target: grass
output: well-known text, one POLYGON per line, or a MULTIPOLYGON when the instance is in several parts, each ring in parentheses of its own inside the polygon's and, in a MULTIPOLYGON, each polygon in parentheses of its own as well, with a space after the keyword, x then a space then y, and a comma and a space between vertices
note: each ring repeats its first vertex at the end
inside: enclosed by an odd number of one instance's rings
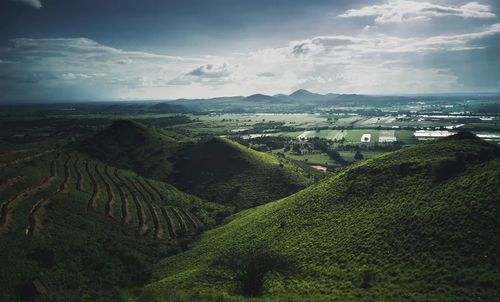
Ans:
MULTIPOLYGON (((154 198, 148 195, 144 208, 151 230, 142 237, 135 237, 138 220, 133 218, 127 223, 121 222, 121 197, 106 170, 114 172, 114 168, 69 149, 57 150, 61 155, 57 158, 55 153, 49 153, 35 159, 2 169, 2 178, 8 179, 20 175, 27 176, 23 181, 1 189, 2 199, 12 197, 26 189, 37 185, 50 174, 51 162, 56 157, 56 176, 49 186, 21 199, 9 209, 10 225, 0 233, 0 248, 2 252, 0 259, 0 301, 18 301, 34 281, 42 280, 51 295, 61 301, 125 301, 130 292, 150 279, 152 263, 185 247, 199 230, 189 223, 190 232, 172 240, 169 236, 162 236, 161 240, 155 240, 151 207, 158 213, 158 220, 163 219, 160 213, 160 207, 176 207, 185 215, 189 212, 198 222, 200 228, 210 227, 228 210, 222 206, 207 202, 197 197, 180 191, 165 183, 143 178, 133 172, 119 169, 118 174, 144 184, 148 183, 160 195, 154 198), (95 210, 88 209, 88 203, 94 187, 84 168, 85 161, 90 161, 91 172, 99 181, 101 193, 96 201, 97 206, 95 210), (107 189, 101 177, 107 182, 114 198, 113 217, 106 215, 107 189), (76 157, 80 158, 77 165, 83 180, 79 191, 75 166, 76 157), (25 230, 29 223, 34 231, 26 235, 25 230), (100 175, 93 169, 97 164, 100 175), (41 199, 43 207, 36 206, 41 199)), ((123 194, 128 199, 130 216, 137 216, 129 195, 123 194)), ((164 235, 169 232, 164 228, 164 235)))
POLYGON ((119 121, 78 145, 82 150, 94 157, 119 167, 132 170, 141 175, 161 181, 170 182, 182 189, 205 199, 231 206, 235 209, 246 208, 284 197, 306 187, 312 183, 308 174, 301 168, 284 159, 280 159, 272 155, 255 151, 227 139, 221 138, 212 138, 195 142, 130 121, 119 121))
POLYGON ((287 198, 238 213, 227 224, 205 233, 189 251, 165 259, 157 266, 155 275, 159 280, 146 287, 137 301, 186 301, 192 300, 225 301, 441 301, 473 300, 494 301, 499 295, 497 285, 500 281, 497 266, 500 245, 498 211, 500 164, 498 148, 468 136, 463 136, 418 145, 354 164, 319 183, 287 198), (261 298, 247 299, 238 294, 238 286, 231 271, 213 266, 214 260, 233 250, 250 250, 256 246, 262 246, 271 251, 278 252, 298 267, 295 272, 271 273, 266 275, 261 298), (436 176, 442 164, 450 161, 464 164, 459 169, 445 170, 446 178, 436 176))
POLYGON ((152 128, 149 128, 139 123, 125 120, 121 120, 114 123, 103 131, 79 144, 79 148, 86 153, 94 157, 113 164, 119 167, 132 170, 146 176, 165 181, 172 171, 172 160, 184 139, 183 137, 152 128))
POLYGON ((175 166, 177 173, 172 175, 171 181, 178 186, 188 192, 192 192, 206 199, 233 206, 240 209, 253 206, 284 197, 303 188, 312 183, 307 174, 303 169, 286 160, 270 154, 255 151, 225 138, 212 138, 189 147, 182 152, 183 157, 175 166))

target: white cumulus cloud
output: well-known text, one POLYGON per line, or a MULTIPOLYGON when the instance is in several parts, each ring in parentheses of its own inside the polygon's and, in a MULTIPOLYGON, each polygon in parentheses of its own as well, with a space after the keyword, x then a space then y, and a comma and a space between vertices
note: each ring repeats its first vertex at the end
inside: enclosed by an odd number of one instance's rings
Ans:
POLYGON ((427 20, 433 17, 446 16, 455 16, 465 18, 493 18, 496 16, 487 5, 476 2, 471 2, 461 6, 450 6, 440 5, 424 1, 402 0, 391 0, 383 4, 367 6, 355 9, 350 9, 339 15, 340 18, 362 17, 371 16, 375 17, 375 22, 380 24, 391 23, 398 23, 408 21, 427 20))

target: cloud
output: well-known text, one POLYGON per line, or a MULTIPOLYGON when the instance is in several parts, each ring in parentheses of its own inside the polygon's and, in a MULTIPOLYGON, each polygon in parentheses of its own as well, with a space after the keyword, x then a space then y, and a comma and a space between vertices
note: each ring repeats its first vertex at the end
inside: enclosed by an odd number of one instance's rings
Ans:
POLYGON ((447 6, 435 4, 424 1, 400 0, 391 0, 384 4, 367 6, 357 9, 351 9, 346 11, 338 16, 342 18, 363 17, 371 16, 375 17, 375 22, 380 24, 393 23, 398 23, 410 21, 427 20, 433 17, 446 16, 455 16, 463 18, 492 18, 496 17, 488 5, 481 4, 477 2, 471 2, 461 6, 447 6))
MULTIPOLYGON (((9 89, 13 95, 24 95, 28 83, 32 84, 31 88, 41 92, 47 87, 57 87, 68 94, 73 90, 63 88, 77 86, 82 89, 75 90, 83 95, 87 93, 104 97, 125 97, 132 89, 149 89, 168 86, 168 81, 189 70, 206 63, 205 59, 161 55, 150 53, 134 51, 128 51, 107 46, 86 38, 65 38, 43 39, 20 38, 11 40, 11 46, 4 48, 0 48, 0 56, 3 76, 0 76, 0 85, 4 90, 9 89), (16 62, 11 64, 3 64, 8 62, 16 62)), ((65 97, 81 97, 75 95, 65 97)))
POLYGON ((208 78, 212 79, 217 78, 223 78, 228 77, 231 73, 230 67, 226 64, 219 65, 207 64, 206 65, 202 65, 191 71, 185 75, 190 76, 202 78, 208 78))
POLYGON ((43 7, 41 0, 11 0, 14 1, 26 4, 38 9, 43 7))
POLYGON ((57 94, 66 99, 86 97, 141 99, 203 98, 225 95, 248 95, 259 92, 268 94, 285 93, 302 88, 324 93, 330 92, 353 93, 394 93, 443 92, 464 89, 473 90, 479 77, 485 83, 482 87, 497 87, 498 68, 488 66, 500 61, 500 54, 494 50, 500 38, 500 22, 490 25, 480 25, 455 33, 427 35, 400 36, 379 32, 380 27, 350 35, 326 35, 291 41, 280 47, 264 48, 245 53, 234 53, 228 56, 191 58, 119 49, 85 38, 31 39, 26 38, 14 39, 8 47, 0 48, 0 89, 4 97, 32 94, 32 97, 47 98, 57 94), (475 53, 465 64, 459 64, 467 54, 475 53), (487 57, 490 62, 481 64, 482 57, 487 57), (489 68, 489 72, 481 77, 474 76, 482 73, 489 68), (453 63, 446 65, 440 64, 445 59, 453 63))

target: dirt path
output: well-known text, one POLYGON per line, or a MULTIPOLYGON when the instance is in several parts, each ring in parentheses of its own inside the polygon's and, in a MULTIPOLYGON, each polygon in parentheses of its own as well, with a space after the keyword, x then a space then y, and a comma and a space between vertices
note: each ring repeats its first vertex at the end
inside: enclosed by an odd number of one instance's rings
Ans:
MULTIPOLYGON (((31 236, 35 233, 35 229, 38 224, 38 222, 37 224, 38 219, 36 216, 41 210, 42 206, 47 202, 47 199, 39 199, 41 200, 37 201, 30 211, 28 218, 28 225, 25 230, 25 235, 30 236, 31 236)), ((40 230, 36 233, 40 233, 41 230, 40 230)))
POLYGON ((161 207, 161 211, 164 218, 166 222, 168 229, 169 234, 172 239, 176 239, 177 237, 176 228, 174 224, 173 219, 170 215, 165 207, 161 207))
POLYGON ((99 171, 98 165, 97 163, 95 167, 96 174, 97 174, 99 179, 104 183, 106 191, 107 199, 106 197, 105 210, 105 215, 109 217, 114 217, 112 212, 112 208, 114 203, 114 193, 112 190, 111 186, 104 176, 104 174, 99 171))
POLYGON ((21 175, 17 176, 16 176, 7 180, 1 184, 0 185, 0 192, 2 192, 10 187, 22 182, 26 180, 28 177, 21 175))
MULTIPOLYGON (((164 231, 164 225, 159 217, 158 210, 154 205, 149 202, 148 201, 149 208, 150 206, 150 211, 154 212, 154 214, 153 218, 158 224, 159 229, 159 233, 157 235, 157 239, 160 239, 164 231)), ((142 188, 149 196, 151 201, 156 201, 158 206, 161 201, 161 200, 156 199, 156 197, 151 190, 148 189, 147 180, 143 179, 142 180, 138 179, 137 180, 138 183, 142 188)))
POLYGON ((15 160, 8 163, 6 163, 0 164, 0 169, 2 169, 8 167, 15 166, 23 162, 31 160, 42 156, 46 154, 50 153, 54 151, 53 149, 49 149, 51 150, 46 150, 42 152, 37 153, 29 156, 18 159, 15 160))
POLYGON ((146 218, 144 210, 138 198, 137 197, 137 192, 131 189, 131 187, 125 182, 123 182, 124 185, 130 193, 135 204, 136 208, 137 215, 139 223, 138 227, 137 232, 140 237, 144 236, 148 230, 148 228, 146 222, 146 218))
MULTIPOLYGON (((31 236, 36 233, 37 234, 41 234, 43 229, 43 219, 45 212, 44 210, 46 206, 52 202, 58 195, 66 192, 68 188, 68 184, 71 179, 71 172, 70 168, 71 154, 67 152, 66 156, 68 156, 64 162, 64 178, 59 187, 53 195, 49 197, 41 199, 34 204, 30 211, 28 218, 28 225, 26 228, 25 233, 27 236, 31 236)), ((57 171, 56 169, 53 171, 57 171)))
POLYGON ((28 236, 32 236, 34 234, 41 234, 43 230, 43 219, 45 211, 44 210, 47 205, 53 202, 54 199, 60 194, 67 192, 69 182, 71 178, 70 164, 71 158, 71 154, 67 152, 67 158, 64 163, 64 178, 56 191, 52 196, 45 198, 41 199, 35 203, 30 211, 28 218, 28 225, 25 230, 25 234, 28 236))
POLYGON ((10 199, 2 203, 0 207, 0 234, 2 234, 8 230, 12 222, 12 215, 8 215, 14 208, 24 200, 49 187, 53 181, 57 178, 57 161, 60 155, 58 152, 52 160, 50 166, 50 171, 49 175, 42 180, 38 185, 30 187, 22 191, 10 199))
POLYGON ((181 231, 185 234, 187 234, 189 230, 187 223, 186 223, 184 218, 180 212, 179 213, 178 209, 171 207, 172 212, 179 222, 181 227, 181 231))
POLYGON ((64 172, 65 176, 63 181, 57 191, 56 194, 62 192, 66 192, 68 187, 68 181, 70 180, 71 176, 69 165, 69 163, 71 159, 71 156, 68 152, 66 161, 64 163, 64 172))
POLYGON ((8 152, 2 153, 0 154, 0 158, 13 155, 21 153, 30 152, 28 151, 37 150, 35 149, 18 149, 20 150, 16 150, 8 152))
POLYGON ((98 184, 91 170, 89 161, 87 160, 85 165, 85 169, 92 185, 92 194, 88 202, 88 209, 92 209, 95 210, 96 208, 96 201, 100 194, 100 189, 98 184))
POLYGON ((118 173, 118 169, 115 168, 113 172, 114 175, 117 181, 110 177, 115 185, 117 189, 120 196, 121 202, 121 207, 122 215, 121 222, 127 225, 130 221, 130 217, 128 207, 128 201, 124 192, 120 185, 124 183, 123 181, 120 177, 118 173))
POLYGON ((78 166, 80 159, 77 152, 76 154, 75 152, 75 160, 73 164, 73 166, 77 179, 77 190, 81 192, 84 192, 83 186, 83 182, 84 180, 82 175, 78 167, 78 166))
POLYGON ((162 230, 159 223, 158 215, 155 208, 153 206, 150 201, 145 195, 142 189, 144 188, 141 182, 137 179, 130 179, 129 177, 129 181, 135 189, 140 195, 142 199, 146 204, 150 212, 150 214, 152 218, 154 226, 154 231, 153 238, 159 240, 157 239, 161 239, 162 231, 162 230))

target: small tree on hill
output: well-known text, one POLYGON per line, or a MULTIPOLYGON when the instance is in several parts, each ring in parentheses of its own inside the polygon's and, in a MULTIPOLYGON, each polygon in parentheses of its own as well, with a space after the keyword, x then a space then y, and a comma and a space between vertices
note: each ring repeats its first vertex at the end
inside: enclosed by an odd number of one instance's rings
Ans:
POLYGON ((354 157, 355 160, 360 160, 364 159, 364 157, 360 150, 358 149, 355 154, 354 157))
POLYGON ((234 275, 240 291, 243 296, 258 296, 262 295, 265 275, 269 272, 280 272, 293 271, 294 265, 286 257, 282 255, 265 248, 260 247, 257 247, 246 250, 232 250, 218 257, 212 264, 217 267, 230 270, 234 275))

